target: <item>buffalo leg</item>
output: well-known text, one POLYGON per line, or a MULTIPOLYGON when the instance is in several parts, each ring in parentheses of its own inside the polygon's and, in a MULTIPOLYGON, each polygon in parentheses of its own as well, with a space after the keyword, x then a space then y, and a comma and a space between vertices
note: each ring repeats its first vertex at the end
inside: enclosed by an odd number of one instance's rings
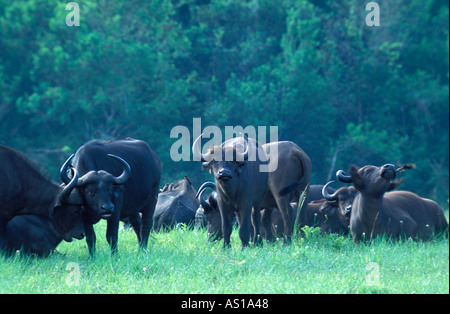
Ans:
POLYGON ((232 231, 232 224, 234 216, 234 214, 233 210, 228 208, 229 207, 222 203, 220 199, 219 199, 218 203, 222 221, 222 234, 224 242, 223 246, 225 247, 223 248, 231 248, 230 240, 232 231))
POLYGON ((241 244, 243 248, 247 246, 248 246, 250 238, 251 218, 251 209, 246 209, 248 210, 240 211, 238 216, 239 218, 239 235, 241 242, 241 244))
POLYGON ((252 218, 251 216, 253 228, 254 229, 253 240, 254 245, 263 245, 262 240, 260 232, 261 216, 260 208, 255 206, 252 209, 252 218))
POLYGON ((114 212, 113 217, 107 221, 107 225, 106 238, 108 243, 109 243, 111 250, 112 253, 115 254, 117 253, 118 232, 119 224, 119 219, 120 213, 116 212, 114 212))
POLYGON ((129 221, 138 239, 138 243, 141 243, 141 236, 140 232, 141 228, 141 224, 142 224, 140 215, 138 214, 140 213, 136 213, 136 214, 129 217, 129 221))
POLYGON ((289 195, 285 196, 277 199, 276 200, 277 205, 281 213, 284 224, 285 236, 285 243, 288 244, 291 242, 291 236, 292 236, 295 217, 293 215, 292 207, 290 206, 289 199, 289 195))
POLYGON ((84 223, 84 227, 86 239, 86 242, 88 246, 89 253, 92 257, 93 256, 95 252, 96 238, 95 232, 93 226, 93 224, 89 223, 84 223))
POLYGON ((263 226, 265 230, 265 235, 267 243, 268 242, 272 242, 276 239, 274 239, 274 235, 272 229, 272 212, 273 212, 272 208, 265 208, 263 212, 262 213, 262 220, 261 218, 262 226, 263 226))
MULTIPOLYGON (((150 232, 153 226, 153 217, 157 200, 157 198, 156 197, 152 197, 148 202, 146 206, 142 209, 141 214, 142 212, 142 220, 140 232, 140 241, 139 245, 140 249, 145 250, 147 250, 148 241, 150 232)), ((151 195, 157 195, 157 192, 155 192, 151 195)), ((138 235, 138 239, 139 241, 139 237, 138 235)))

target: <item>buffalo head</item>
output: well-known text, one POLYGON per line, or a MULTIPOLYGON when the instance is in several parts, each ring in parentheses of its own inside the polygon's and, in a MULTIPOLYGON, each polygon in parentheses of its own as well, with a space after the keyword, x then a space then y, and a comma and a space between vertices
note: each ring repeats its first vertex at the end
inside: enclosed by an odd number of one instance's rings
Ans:
POLYGON ((240 138, 232 139, 223 143, 219 146, 214 146, 210 148, 206 154, 202 154, 200 150, 200 144, 203 133, 195 140, 192 148, 195 159, 203 161, 203 167, 207 168, 215 177, 216 184, 220 185, 222 191, 230 197, 235 194, 238 188, 237 183, 237 179, 243 172, 247 165, 247 161, 249 156, 249 147, 248 138, 244 136, 244 143, 242 144, 240 138), (246 148, 242 154, 240 145, 246 148))
MULTIPOLYGON (((350 219, 350 216, 352 208, 353 201, 355 197, 358 192, 353 186, 347 187, 343 187, 337 190, 332 194, 328 193, 327 189, 330 184, 335 181, 331 181, 322 187, 322 195, 326 201, 326 204, 330 203, 334 203, 337 207, 339 211, 340 216, 345 219, 350 219)), ((328 204, 327 208, 331 207, 328 204)))
MULTIPOLYGON (((124 169, 121 175, 116 177, 107 172, 102 170, 96 171, 90 171, 78 179, 75 184, 75 191, 71 193, 70 198, 73 200, 68 203, 78 203, 83 206, 86 210, 104 219, 110 218, 114 212, 114 208, 113 197, 119 197, 120 193, 120 186, 122 185, 129 179, 131 172, 130 166, 126 161, 119 157, 114 155, 109 154, 107 155, 121 163, 124 169)), ((62 181, 67 184, 73 180, 68 177, 67 173, 73 154, 66 162, 61 169, 60 173, 62 181)))
POLYGON ((375 197, 379 197, 388 191, 394 190, 401 184, 402 180, 395 180, 397 173, 395 166, 391 164, 386 164, 380 167, 370 165, 359 168, 353 164, 348 171, 350 175, 346 175, 341 169, 336 174, 337 178, 342 182, 347 183, 353 183, 355 188, 359 191, 364 191, 367 195, 371 195, 375 197))
POLYGON ((220 213, 217 202, 217 196, 216 187, 215 183, 211 182, 205 182, 199 189, 196 196, 201 204, 201 208, 198 209, 196 215, 196 221, 199 221, 199 223, 206 224, 210 241, 220 240, 222 236, 222 222, 220 213), (205 195, 207 191, 207 188, 211 188, 213 191, 206 200, 205 195))

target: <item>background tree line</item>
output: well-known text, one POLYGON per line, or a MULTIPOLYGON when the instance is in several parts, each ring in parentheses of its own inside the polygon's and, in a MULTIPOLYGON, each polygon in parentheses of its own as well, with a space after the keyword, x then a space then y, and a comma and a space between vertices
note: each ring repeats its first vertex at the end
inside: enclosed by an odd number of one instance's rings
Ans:
POLYGON ((203 125, 279 126, 279 140, 292 140, 308 153, 313 163, 313 183, 325 183, 337 169, 347 169, 350 164, 416 163, 417 169, 408 173, 402 187, 447 204, 449 188, 449 5, 447 0, 380 0, 381 27, 368 27, 365 23, 367 0, 160 0, 144 1, 80 0, 80 27, 68 27, 65 23, 67 2, 52 0, 0 0, 0 143, 23 151, 57 180, 58 168, 67 157, 85 142, 95 138, 107 140, 131 137, 145 140, 160 155, 163 165, 163 183, 180 179, 186 173, 196 186, 210 177, 197 162, 172 162, 168 151, 176 139, 169 138, 170 130, 178 124, 192 128, 192 117, 201 117, 203 125))

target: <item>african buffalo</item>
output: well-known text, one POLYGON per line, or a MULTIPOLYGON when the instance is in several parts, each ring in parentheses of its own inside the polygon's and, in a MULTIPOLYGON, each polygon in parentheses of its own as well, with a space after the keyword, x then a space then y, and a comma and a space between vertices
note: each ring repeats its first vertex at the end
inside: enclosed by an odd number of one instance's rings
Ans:
MULTIPOLYGON (((267 208, 278 207, 282 215, 286 234, 285 240, 290 243, 295 217, 289 204, 291 200, 297 201, 303 189, 308 195, 308 188, 311 175, 311 162, 309 158, 298 146, 291 142, 278 142, 261 145, 254 140, 245 138, 233 139, 225 142, 219 146, 213 147, 205 154, 201 154, 199 147, 201 136, 194 142, 193 151, 196 158, 203 161, 205 166, 214 174, 217 187, 217 201, 220 217, 216 214, 214 218, 209 218, 216 225, 213 229, 209 226, 210 235, 212 230, 217 231, 220 222, 225 246, 229 244, 227 237, 231 232, 231 224, 235 211, 238 218, 241 234, 248 238, 249 226, 242 225, 243 215, 247 217, 246 222, 250 223, 250 211, 253 204, 252 223, 254 227, 254 241, 259 243, 260 213, 261 207, 267 208), (237 156, 236 161, 223 161, 224 157, 234 152, 237 156), (267 173, 259 171, 262 164, 273 170, 267 173), (258 158, 247 160, 250 149, 258 158), (241 208, 242 204, 237 204, 236 201, 247 204, 247 210, 243 212, 241 208), (214 156, 219 156, 222 161, 215 161, 214 156), (246 153, 242 152, 246 146, 246 153)), ((269 215, 263 215, 262 224, 266 230, 270 230, 271 220, 269 215)), ((270 231, 267 235, 267 240, 272 242, 273 236, 270 231)), ((204 215, 210 215, 207 209, 204 215)), ((241 239, 243 247, 245 242, 241 239)))
POLYGON ((327 200, 328 205, 321 209, 325 213, 329 214, 333 214, 333 211, 337 210, 339 212, 337 214, 342 224, 348 227, 350 223, 351 212, 354 198, 358 192, 353 186, 347 187, 343 187, 337 190, 332 191, 330 195, 329 192, 332 188, 328 186, 335 181, 329 181, 322 189, 322 194, 323 198, 327 200), (335 203, 334 207, 329 205, 335 203))
POLYGON ((199 207, 199 202, 197 198, 195 189, 189 179, 185 176, 183 179, 173 184, 167 184, 159 194, 158 197, 153 218, 154 222, 154 229, 157 233, 163 228, 164 230, 168 230, 181 223, 189 225, 194 223, 196 209, 199 207))
MULTIPOLYGON (((7 229, 8 222, 16 216, 21 215, 36 215, 48 219, 55 225, 63 225, 61 229, 68 230, 80 230, 76 224, 78 223, 76 219, 72 221, 73 211, 78 212, 85 208, 90 208, 91 204, 85 204, 78 196, 78 190, 86 187, 82 183, 86 176, 80 178, 78 173, 75 169, 71 169, 72 174, 72 179, 68 181, 62 186, 56 184, 52 182, 46 177, 22 154, 8 147, 0 145, 0 198, 1 202, 0 207, 0 248, 6 248, 8 240, 7 229)), ((69 163, 67 160, 60 171, 65 173, 69 167, 69 163)), ((83 232, 80 232, 76 237, 81 237, 83 232)), ((16 225, 15 221, 12 226, 16 225)))
POLYGON ((410 238, 429 238, 433 232, 438 233, 448 230, 448 225, 442 209, 438 204, 431 200, 423 198, 411 192, 405 191, 397 191, 386 193, 396 188, 402 181, 394 181, 398 172, 392 164, 387 164, 380 167, 372 166, 359 167, 352 165, 347 176, 342 170, 337 172, 337 178, 341 181, 347 183, 353 183, 355 188, 359 191, 353 202, 350 221, 351 234, 355 242, 359 242, 363 239, 371 240, 373 236, 384 234, 390 237, 397 238, 403 236, 410 238))
POLYGON ((239 231, 242 247, 247 246, 250 238, 250 228, 253 224, 253 243, 257 244, 261 243, 260 232, 260 214, 261 204, 266 193, 267 177, 267 172, 260 172, 260 165, 267 163, 265 154, 260 145, 253 139, 244 138, 237 138, 226 141, 219 146, 212 146, 206 154, 200 153, 199 146, 202 134, 195 141, 193 145, 193 153, 197 160, 201 160, 208 169, 214 174, 218 197, 217 200, 222 222, 222 230, 224 242, 224 247, 230 247, 230 238, 232 230, 232 223, 235 213, 240 226, 239 231), (248 160, 250 155, 250 149, 256 157, 253 161, 248 160), (262 154, 265 159, 261 159, 262 154))
POLYGON ((36 215, 22 215, 16 216, 7 223, 6 230, 6 251, 10 254, 18 250, 22 250, 27 254, 35 254, 39 256, 46 256, 56 249, 57 245, 63 240, 71 242, 73 238, 80 239, 84 238, 84 230, 79 206, 71 206, 67 212, 60 208, 56 208, 54 214, 50 218, 36 215))
POLYGON ((107 226, 106 237, 113 253, 117 251, 119 221, 129 221, 135 231, 141 249, 146 249, 150 230, 153 224, 153 216, 159 190, 159 185, 161 174, 161 163, 156 153, 143 141, 127 138, 129 139, 105 142, 93 141, 87 143, 78 149, 73 160, 73 166, 78 170, 80 174, 97 173, 99 177, 104 177, 106 173, 110 173, 108 184, 101 184, 97 181, 88 182, 86 188, 79 193, 87 201, 91 199, 101 199, 102 201, 99 206, 83 213, 83 220, 87 242, 90 254, 94 254, 96 238, 93 225, 101 219, 107 219, 107 226), (110 158, 112 154, 117 158, 110 158))
POLYGON ((203 227, 207 227, 208 232, 211 236, 221 234, 221 226, 222 224, 219 209, 218 211, 217 197, 216 186, 214 182, 206 182, 202 184, 197 192, 196 197, 199 201, 200 205, 197 210, 195 216, 195 223, 197 230, 203 227), (212 191, 206 200, 204 196, 208 188, 212 188, 212 191), (213 221, 217 218, 217 222, 213 221))

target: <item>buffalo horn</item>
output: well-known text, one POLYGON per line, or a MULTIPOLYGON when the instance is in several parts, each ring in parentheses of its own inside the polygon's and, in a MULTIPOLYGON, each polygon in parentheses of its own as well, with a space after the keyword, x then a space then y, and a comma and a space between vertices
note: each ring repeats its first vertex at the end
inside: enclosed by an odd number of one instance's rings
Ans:
POLYGON ((131 174, 131 169, 128 163, 123 159, 117 156, 112 154, 108 154, 108 156, 120 162, 122 165, 124 169, 123 173, 119 176, 114 178, 114 184, 119 185, 124 184, 129 178, 131 174))
MULTIPOLYGON (((63 203, 67 203, 67 202, 72 191, 76 186, 78 182, 79 176, 78 171, 74 168, 71 167, 72 175, 72 179, 68 182, 66 184, 60 196, 60 202, 63 203)), ((67 177, 66 169, 64 169, 66 176, 67 177)))
POLYGON ((250 147, 248 140, 248 136, 241 133, 240 133, 244 138, 244 147, 246 148, 244 153, 241 153, 236 150, 236 159, 239 160, 247 161, 248 160, 249 152, 249 145, 250 147))
POLYGON ((326 200, 331 201, 335 201, 337 197, 336 192, 335 193, 330 195, 327 191, 327 189, 328 185, 329 185, 335 181, 331 181, 324 185, 322 191, 322 195, 326 200))
POLYGON ((344 171, 342 170, 338 170, 336 174, 336 176, 341 182, 348 183, 352 183, 353 181, 351 177, 351 176, 346 175, 344 171))
POLYGON ((207 182, 206 182, 201 185, 195 197, 198 198, 201 192, 207 188, 212 188, 215 192, 216 188, 216 184, 213 182, 209 182, 211 181, 207 182))
POLYGON ((199 189, 199 190, 196 196, 204 210, 211 210, 212 208, 210 204, 206 202, 206 201, 203 196, 206 191, 207 188, 209 187, 213 189, 214 191, 216 190, 216 186, 215 183, 211 182, 205 182, 199 189))
POLYGON ((205 153, 207 154, 202 154, 201 151, 200 147, 201 145, 201 139, 203 135, 203 132, 194 142, 192 148, 193 153, 194 157, 194 160, 199 160, 203 162, 209 162, 211 159, 211 152, 205 153))
POLYGON ((62 181, 67 185, 72 180, 68 177, 67 173, 70 165, 70 163, 74 155, 73 153, 65 162, 61 168, 60 171, 60 176, 62 181))

